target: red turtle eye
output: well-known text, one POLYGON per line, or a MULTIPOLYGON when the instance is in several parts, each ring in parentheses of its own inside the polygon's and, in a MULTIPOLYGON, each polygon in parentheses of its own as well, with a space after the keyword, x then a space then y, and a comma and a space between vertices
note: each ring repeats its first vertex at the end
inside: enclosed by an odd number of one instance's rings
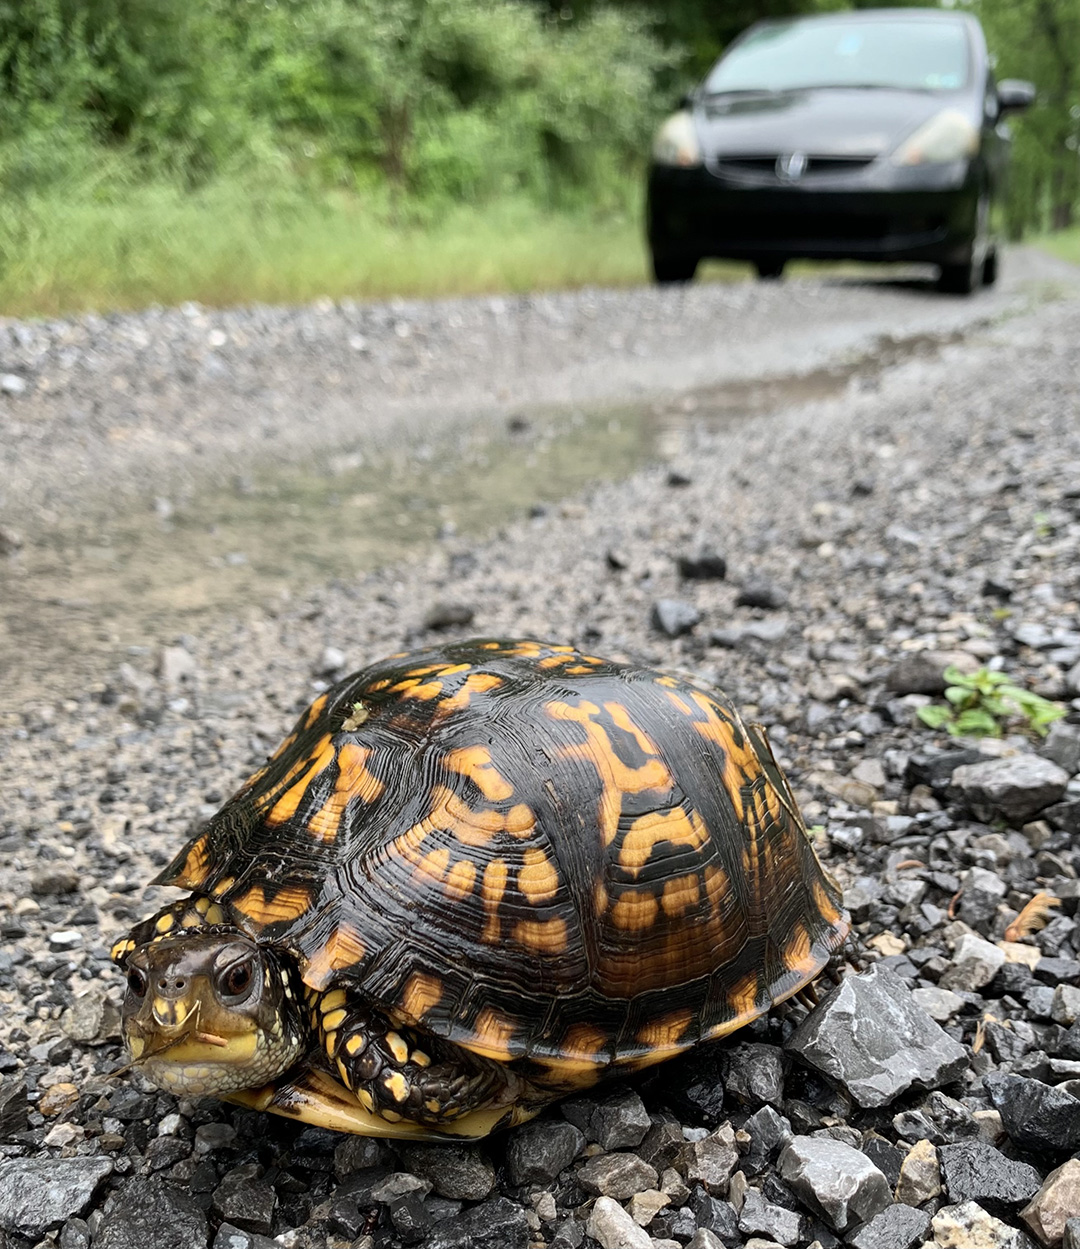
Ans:
POLYGON ((136 997, 142 998, 145 994, 147 989, 148 983, 146 975, 138 967, 130 967, 127 973, 127 985, 130 992, 136 997))
POLYGON ((249 961, 245 960, 232 965, 226 969, 219 982, 222 991, 227 995, 233 997, 243 994, 249 987, 252 981, 253 969, 249 961))

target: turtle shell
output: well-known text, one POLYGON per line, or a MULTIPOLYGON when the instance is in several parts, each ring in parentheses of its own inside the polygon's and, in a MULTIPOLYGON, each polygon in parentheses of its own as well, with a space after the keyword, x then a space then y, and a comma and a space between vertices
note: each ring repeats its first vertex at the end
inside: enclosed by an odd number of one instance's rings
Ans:
POLYGON ((644 1065, 743 1025, 813 980, 844 940, 849 927, 837 887, 820 866, 784 779, 759 728, 744 726, 729 700, 672 675, 598 659, 569 648, 532 641, 477 640, 388 658, 338 683, 315 700, 280 747, 162 873, 157 883, 189 887, 220 901, 237 925, 257 940, 290 950, 312 988, 351 984, 392 1017, 494 1059, 527 1066, 557 1084, 612 1065, 644 1065))

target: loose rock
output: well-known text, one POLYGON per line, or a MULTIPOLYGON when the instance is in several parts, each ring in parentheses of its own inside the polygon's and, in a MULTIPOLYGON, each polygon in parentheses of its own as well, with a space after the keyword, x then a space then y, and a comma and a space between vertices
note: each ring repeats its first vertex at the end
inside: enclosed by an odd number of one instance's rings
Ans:
POLYGON ((861 1107, 870 1108, 886 1104, 914 1085, 932 1089, 958 1078, 967 1065, 966 1052, 912 1001, 910 992, 896 974, 876 966, 867 973, 848 976, 829 993, 789 1039, 786 1048, 810 1066, 843 1086, 861 1107))
POLYGON ((1020 1216, 1043 1246, 1052 1246, 1064 1238, 1067 1221, 1080 1216, 1080 1159, 1072 1159, 1050 1173, 1029 1204, 1021 1212, 1020 1216))
POLYGON ((951 1202, 957 1205, 973 1198, 990 1211, 1013 1208, 1029 1200, 1040 1186, 1040 1175, 1035 1168, 1023 1162, 1008 1159, 996 1149, 984 1142, 971 1140, 939 1147, 938 1154, 944 1188, 951 1202))
POLYGON ((605 1249, 652 1249, 652 1239, 647 1232, 634 1221, 630 1214, 611 1197, 601 1195, 594 1204, 587 1223, 587 1233, 605 1249))
POLYGON ((854 1224, 864 1223, 892 1203, 893 1198, 886 1178, 861 1152, 836 1140, 796 1135, 783 1149, 779 1158, 780 1176, 811 1210, 822 1216, 835 1231, 844 1232, 854 1224))
POLYGON ((969 806, 976 818, 989 822, 1001 818, 1018 827, 1058 800, 1064 792, 1069 779, 1068 773, 1051 761, 1033 754, 1022 754, 963 766, 953 772, 951 782, 961 799, 969 806))
POLYGON ((110 1159, 88 1157, 65 1159, 38 1157, 0 1160, 0 1229, 30 1237, 38 1237, 73 1216, 80 1216, 87 1210, 101 1184, 114 1170, 110 1159))

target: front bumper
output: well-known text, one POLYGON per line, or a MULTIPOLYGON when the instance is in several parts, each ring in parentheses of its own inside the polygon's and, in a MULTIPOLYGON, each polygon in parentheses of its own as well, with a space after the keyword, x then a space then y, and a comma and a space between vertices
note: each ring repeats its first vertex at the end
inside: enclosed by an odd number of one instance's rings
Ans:
POLYGON ((726 179, 705 167, 688 169, 652 166, 648 181, 647 234, 654 255, 670 258, 794 259, 801 258, 965 263, 976 231, 980 179, 974 164, 921 169, 875 169, 846 185, 839 177, 792 184, 748 184, 726 179))

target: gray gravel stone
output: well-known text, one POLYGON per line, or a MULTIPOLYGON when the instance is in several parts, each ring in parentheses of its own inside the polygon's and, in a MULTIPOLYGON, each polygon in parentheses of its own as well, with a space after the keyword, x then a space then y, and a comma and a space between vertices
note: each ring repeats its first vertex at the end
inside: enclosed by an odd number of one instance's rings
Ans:
POLYGON ((1005 953, 996 945, 972 933, 964 933, 957 942, 954 950, 950 968, 941 976, 940 987, 949 990, 954 988, 977 990, 989 984, 1005 962, 1005 953))
POLYGON ((622 1090, 602 1100, 593 1113, 590 1122, 593 1137, 603 1150, 613 1150, 638 1147, 651 1127, 651 1121, 640 1095, 632 1090, 622 1090))
POLYGON ((443 1144, 419 1144, 397 1145, 397 1152, 407 1169, 430 1183, 437 1194, 445 1198, 472 1201, 484 1200, 492 1191, 495 1184, 495 1169, 478 1147, 443 1144))
POLYGON ((683 600, 669 599, 660 599, 653 606, 651 620, 654 627, 666 637, 676 638, 692 631, 701 619, 701 614, 694 605, 683 600))
POLYGON ((587 1233, 605 1249, 652 1249, 652 1239, 647 1231, 636 1224, 628 1212, 615 1200, 608 1196, 599 1196, 594 1204, 586 1226, 587 1233))
POLYGON ((598 1154, 587 1161, 578 1173, 580 1184, 590 1193, 626 1201, 639 1191, 657 1187, 659 1177, 655 1169, 634 1154, 624 1153, 598 1154))
POLYGON ((1019 826, 1035 817, 1040 811, 1058 801, 1064 793, 1069 779, 1069 774, 1051 760, 1025 753, 963 766, 952 772, 951 784, 976 817, 987 822, 1000 818, 1015 826, 1019 826))
POLYGON ((100 1226, 93 1238, 94 1249, 146 1249, 151 1245, 156 1249, 206 1249, 209 1233, 206 1214, 193 1197, 173 1185, 156 1178, 132 1180, 109 1198, 100 1226))
POLYGON ((1051 725, 1048 735, 1039 748, 1039 754, 1057 765, 1071 775, 1076 775, 1080 770, 1080 725, 1058 721, 1051 725))
POLYGON ((739 1154, 733 1129, 730 1124, 725 1124, 702 1139, 691 1144, 689 1148, 685 1175, 689 1183, 702 1183, 711 1195, 720 1196, 726 1193, 728 1181, 739 1160, 739 1154))
POLYGON ((31 1237, 37 1237, 58 1226, 70 1217, 82 1215, 89 1207, 102 1182, 113 1172, 113 1161, 103 1158, 61 1158, 40 1157, 0 1160, 0 1229, 31 1237))
POLYGON ((440 1224, 423 1239, 424 1249, 526 1249, 532 1237, 525 1209, 504 1197, 494 1197, 463 1212, 459 1215, 440 1224))
POLYGON ((219 1227, 212 1243, 212 1249, 279 1249, 278 1243, 269 1237, 256 1233, 251 1232, 227 1223, 222 1223, 219 1227))
POLYGON ((1080 1158, 1074 1158, 1050 1173, 1029 1204, 1020 1213, 1020 1217, 1043 1245, 1054 1245, 1064 1237, 1067 1222, 1080 1212, 1080 1158))
POLYGON ((541 1120, 518 1127, 509 1135, 506 1154, 509 1175, 514 1185, 533 1184, 548 1184, 581 1153, 587 1143, 584 1134, 571 1123, 557 1120, 541 1120))
POLYGON ((739 1229, 748 1236, 764 1236, 783 1246, 794 1246, 800 1239, 803 1219, 799 1214, 784 1207, 770 1203, 757 1188, 748 1188, 740 1210, 739 1229))
POLYGON ((893 1197, 886 1177, 858 1150, 831 1139, 795 1135, 779 1155, 779 1173, 791 1189, 813 1211, 823 1217, 834 1230, 844 1233, 853 1225, 864 1223, 892 1203, 893 1197))
POLYGON ((784 1094, 783 1053, 774 1046, 750 1042, 736 1045, 724 1053, 725 1092, 741 1104, 755 1107, 764 1104, 780 1107, 784 1094))
POLYGON ((958 1078, 967 1065, 967 1053, 912 1001, 910 991, 894 973, 876 966, 866 973, 848 976, 830 992, 790 1037, 785 1048, 805 1063, 843 1086, 862 1108, 885 1105, 914 1085, 932 1089, 958 1078))
POLYGON ((854 1234, 848 1237, 847 1242, 851 1249, 909 1249, 922 1244, 931 1228, 931 1216, 926 1212, 898 1203, 890 1206, 873 1217, 854 1234))

